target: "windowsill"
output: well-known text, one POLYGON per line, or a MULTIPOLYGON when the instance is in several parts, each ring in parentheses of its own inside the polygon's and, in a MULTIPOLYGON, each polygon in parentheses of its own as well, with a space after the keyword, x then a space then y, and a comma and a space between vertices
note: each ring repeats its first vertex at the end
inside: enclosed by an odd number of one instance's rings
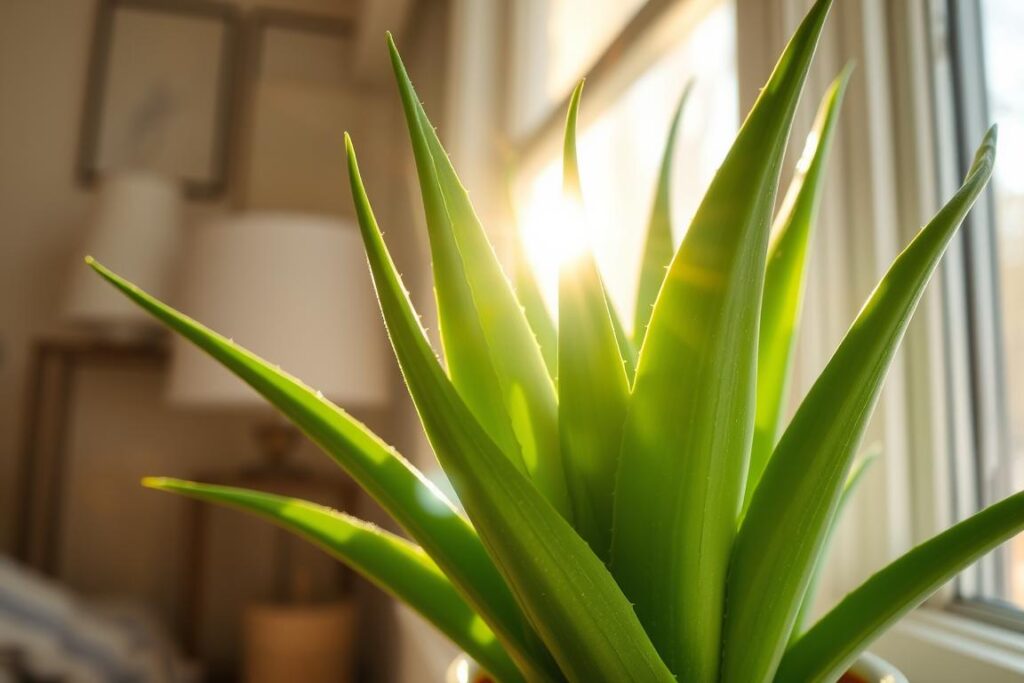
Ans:
POLYGON ((931 608, 920 608, 905 618, 869 649, 898 666, 911 681, 926 681, 936 683, 984 680, 988 683, 1019 683, 1024 675, 1024 634, 994 626, 947 611, 931 608))

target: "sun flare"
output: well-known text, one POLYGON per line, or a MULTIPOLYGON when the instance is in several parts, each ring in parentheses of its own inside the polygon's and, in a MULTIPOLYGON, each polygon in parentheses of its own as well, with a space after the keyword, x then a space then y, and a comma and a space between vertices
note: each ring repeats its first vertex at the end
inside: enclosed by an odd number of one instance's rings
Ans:
POLYGON ((590 250, 586 227, 587 223, 585 208, 578 199, 567 196, 562 190, 559 169, 553 164, 538 176, 529 191, 527 200, 522 208, 520 223, 521 236, 528 266, 532 269, 547 304, 552 311, 557 310, 558 279, 561 271, 570 267, 590 250))

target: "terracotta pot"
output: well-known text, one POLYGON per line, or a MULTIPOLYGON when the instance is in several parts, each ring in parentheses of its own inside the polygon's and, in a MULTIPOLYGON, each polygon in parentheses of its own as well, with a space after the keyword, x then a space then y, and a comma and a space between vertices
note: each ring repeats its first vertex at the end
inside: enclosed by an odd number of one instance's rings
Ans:
MULTIPOLYGON (((880 658, 869 653, 864 653, 858 659, 847 674, 841 679, 841 683, 908 683, 906 677, 893 666, 880 658)), ((467 656, 463 654, 454 659, 449 667, 446 678, 446 683, 495 683, 492 679, 484 672, 467 656)))

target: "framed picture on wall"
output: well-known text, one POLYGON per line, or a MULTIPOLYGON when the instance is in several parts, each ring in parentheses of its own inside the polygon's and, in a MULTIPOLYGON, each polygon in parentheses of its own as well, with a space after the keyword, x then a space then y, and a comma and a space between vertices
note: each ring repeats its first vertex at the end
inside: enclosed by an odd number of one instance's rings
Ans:
POLYGON ((241 21, 238 10, 230 4, 209 0, 100 0, 98 5, 81 130, 78 175, 82 182, 91 185, 100 174, 118 169, 149 170, 179 180, 190 198, 213 198, 223 194, 229 175, 230 130, 235 108, 234 89, 241 21))

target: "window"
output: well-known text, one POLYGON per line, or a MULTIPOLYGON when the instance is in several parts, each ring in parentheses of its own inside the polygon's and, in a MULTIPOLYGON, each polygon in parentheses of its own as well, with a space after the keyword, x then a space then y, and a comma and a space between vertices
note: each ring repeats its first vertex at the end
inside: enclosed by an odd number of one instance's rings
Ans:
MULTIPOLYGON (((949 47, 953 72, 953 104, 959 141, 959 166, 965 169, 967 148, 978 141, 990 121, 999 124, 999 153, 990 192, 973 212, 964 237, 964 321, 968 328, 971 406, 969 425, 973 452, 956 465, 960 493, 958 503, 960 514, 984 507, 1024 488, 1024 73, 1019 66, 1024 62, 1024 4, 1016 0, 949 0, 940 11, 948 25, 949 47)), ((1004 623, 1024 628, 1024 538, 1019 537, 989 556, 957 583, 958 597, 982 616, 991 616, 1004 623)))
MULTIPOLYGON (((589 242, 593 247, 614 304, 624 321, 631 321, 646 224, 653 199, 659 164, 672 115, 685 84, 692 79, 693 88, 685 109, 676 148, 673 178, 673 220, 679 239, 722 158, 728 150, 739 124, 735 56, 735 20, 733 2, 717 2, 689 29, 685 39, 670 46, 621 91, 609 97, 588 99, 592 87, 589 81, 584 95, 578 143, 589 242)), ((552 235, 551 216, 561 197, 561 146, 538 143, 536 150, 527 145, 514 187, 520 230, 527 256, 550 306, 556 307, 558 263, 550 247, 552 235)), ((558 112, 552 120, 560 123, 565 112, 558 112)))
MULTIPOLYGON (((1020 68, 1024 61, 1024 4, 1013 0, 983 0, 981 6, 985 77, 990 118, 1000 124, 1000 158, 995 172, 993 224, 999 301, 996 316, 1000 323, 1002 355, 1001 361, 1005 383, 1006 452, 993 475, 1005 478, 1013 491, 1024 489, 1024 71, 1020 68)), ((1024 539, 1017 537, 1004 559, 1008 564, 1003 582, 997 588, 996 597, 1010 601, 1017 607, 1024 608, 1024 539)))

